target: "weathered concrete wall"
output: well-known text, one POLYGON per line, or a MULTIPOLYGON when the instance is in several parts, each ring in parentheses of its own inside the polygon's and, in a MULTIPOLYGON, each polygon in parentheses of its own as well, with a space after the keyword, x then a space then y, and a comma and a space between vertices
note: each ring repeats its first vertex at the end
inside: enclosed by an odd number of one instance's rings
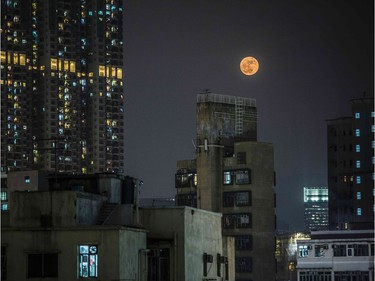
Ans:
POLYGON ((27 280, 27 258, 29 253, 58 253, 58 278, 44 279, 42 280, 70 281, 78 280, 78 246, 82 244, 91 244, 98 245, 98 280, 110 280, 133 279, 138 269, 138 250, 144 248, 146 244, 146 235, 144 230, 120 227, 116 228, 101 227, 93 228, 57 229, 53 230, 35 229, 24 230, 16 229, 2 229, 2 245, 6 245, 7 275, 7 280, 15 280, 20 281, 27 280))
POLYGON ((250 187, 252 200, 249 210, 252 215, 252 222, 251 235, 253 236, 252 265, 253 271, 248 277, 254 280, 274 280, 275 276, 275 223, 274 180, 274 156, 273 145, 268 143, 251 142, 235 143, 235 152, 246 152, 246 166, 251 169, 251 183, 250 187))
POLYGON ((159 208, 141 209, 141 214, 140 216, 142 225, 149 231, 148 237, 160 241, 167 240, 172 241, 176 238, 177 244, 172 243, 171 248, 172 252, 176 250, 176 256, 171 254, 171 271, 176 271, 171 273, 173 280, 186 281, 190 281, 201 280, 209 278, 216 278, 217 270, 217 263, 216 254, 223 254, 223 248, 221 230, 221 214, 206 211, 188 207, 169 207, 167 208, 159 208), (206 277, 203 276, 203 256, 204 252, 214 257, 213 262, 207 265, 208 273, 206 277), (176 266, 173 265, 176 261, 176 266))
POLYGON ((191 281, 209 279, 217 277, 217 254, 223 255, 223 247, 221 231, 221 214, 190 208, 186 208, 184 213, 185 251, 185 281, 191 281), (205 253, 213 256, 213 262, 207 264, 207 276, 203 276, 203 254, 205 253))
POLYGON ((118 266, 120 279, 127 280, 137 280, 141 281, 146 280, 143 278, 147 278, 147 271, 146 264, 147 266, 146 258, 147 260, 146 252, 142 252, 146 249, 146 231, 135 232, 137 231, 120 230, 119 237, 119 261, 118 266), (138 279, 138 277, 144 277, 142 278, 138 279))
POLYGON ((57 226, 76 226, 77 224, 86 225, 95 224, 104 197, 94 194, 80 192, 70 191, 33 192, 20 192, 16 191, 11 198, 11 202, 17 202, 17 204, 13 203, 13 207, 10 213, 10 226, 24 227, 57 226))

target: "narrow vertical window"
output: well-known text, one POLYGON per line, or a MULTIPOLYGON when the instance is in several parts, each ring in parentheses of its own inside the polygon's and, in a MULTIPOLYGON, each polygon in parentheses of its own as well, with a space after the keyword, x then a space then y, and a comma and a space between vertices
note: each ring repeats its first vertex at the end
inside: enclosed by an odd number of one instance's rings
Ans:
POLYGON ((97 245, 80 245, 79 248, 79 277, 82 278, 98 277, 98 250, 97 245))
POLYGON ((356 152, 358 152, 358 154, 361 150, 361 148, 359 144, 358 143, 355 147, 356 152))
POLYGON ((357 184, 361 184, 361 176, 356 176, 356 182, 357 184))
POLYGON ((357 216, 361 216, 362 214, 362 209, 361 208, 357 208, 357 216))
POLYGON ((358 112, 355 113, 355 118, 358 119, 360 119, 360 113, 358 112))
POLYGON ((361 200, 361 192, 357 192, 357 195, 356 193, 357 200, 361 200))
POLYGON ((356 137, 360 137, 360 129, 356 129, 355 131, 355 135, 356 137))

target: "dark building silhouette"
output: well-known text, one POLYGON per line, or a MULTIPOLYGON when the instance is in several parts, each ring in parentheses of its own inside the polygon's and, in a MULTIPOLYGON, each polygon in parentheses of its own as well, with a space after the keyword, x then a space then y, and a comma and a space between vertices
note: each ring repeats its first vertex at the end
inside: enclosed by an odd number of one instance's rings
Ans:
POLYGON ((374 216, 374 175, 373 166, 375 162, 374 153, 375 143, 373 139, 374 131, 374 101, 373 97, 364 97, 351 100, 352 112, 352 116, 327 120, 327 144, 328 166, 329 208, 329 226, 330 230, 356 228, 373 228, 374 216))
POLYGON ((1 152, 1 172, 36 169, 60 172, 88 173, 105 172, 123 173, 124 160, 123 155, 124 139, 123 135, 124 119, 123 66, 123 9, 121 0, 100 0, 96 1, 76 0, 56 0, 52 1, 32 0, 1 0, 1 152))
POLYGON ((203 93, 197 95, 197 118, 196 159, 178 161, 175 179, 177 191, 176 200, 177 205, 185 205, 197 207, 201 209, 222 213, 222 229, 223 235, 235 237, 236 245, 236 255, 235 262, 236 280, 275 280, 275 222, 274 163, 273 144, 257 142, 257 111, 255 99, 208 93, 203 93))

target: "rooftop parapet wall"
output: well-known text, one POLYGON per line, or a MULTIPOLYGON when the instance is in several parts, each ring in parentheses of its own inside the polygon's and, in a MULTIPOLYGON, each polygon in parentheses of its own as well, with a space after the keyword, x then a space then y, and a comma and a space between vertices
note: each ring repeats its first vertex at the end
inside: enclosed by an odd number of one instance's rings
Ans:
POLYGON ((206 93, 202 94, 198 94, 197 97, 197 103, 208 102, 231 104, 235 105, 237 100, 239 99, 243 100, 243 105, 245 106, 249 106, 256 107, 256 100, 251 98, 238 97, 229 95, 225 95, 212 93, 206 93))

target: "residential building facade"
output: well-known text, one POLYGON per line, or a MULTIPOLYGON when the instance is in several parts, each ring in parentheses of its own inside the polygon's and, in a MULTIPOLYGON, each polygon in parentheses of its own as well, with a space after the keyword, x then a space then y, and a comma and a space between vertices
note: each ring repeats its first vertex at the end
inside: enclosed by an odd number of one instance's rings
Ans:
POLYGON ((297 240, 298 249, 297 264, 297 271, 298 281, 363 281, 374 281, 374 230, 342 230, 340 231, 319 231, 311 233, 311 240, 297 240))
POLYGON ((304 187, 304 208, 305 226, 305 230, 310 231, 324 230, 328 230, 328 187, 304 187))
POLYGON ((184 205, 195 206, 201 209, 222 213, 222 234, 235 237, 236 245, 235 274, 237 280, 273 280, 275 276, 275 218, 274 169, 273 144, 257 142, 257 114, 256 103, 253 99, 208 93, 202 93, 197 96, 197 126, 196 159, 177 161, 176 184, 177 192, 176 199, 177 205, 184 205))
POLYGON ((327 121, 328 186, 329 192, 329 227, 332 231, 336 229, 361 228, 365 227, 373 229, 374 217, 374 177, 373 166, 375 162, 374 153, 375 143, 373 139, 374 131, 374 98, 369 96, 364 97, 351 100, 352 114, 350 117, 344 117, 327 121))
POLYGON ((124 139, 123 134, 124 118, 123 67, 123 5, 121 0, 101 0, 97 1, 71 0, 44 1, 40 0, 1 0, 1 7, 1 149, 1 172, 37 169, 57 172, 88 173, 106 172, 123 173, 124 163, 123 155, 124 139))
MULTIPOLYGON (((201 280, 234 280, 234 238, 223 236, 221 232, 221 214, 189 207, 139 208, 135 199, 136 179, 117 175, 110 173, 105 174, 59 176, 56 186, 56 178, 41 182, 48 185, 36 189, 13 191, 9 199, 10 209, 1 215, 1 251, 2 257, 1 270, 1 280, 42 280, 42 278, 57 280, 74 280, 83 279, 144 281, 201 280)), ((38 177, 30 175, 31 185, 38 177)))

